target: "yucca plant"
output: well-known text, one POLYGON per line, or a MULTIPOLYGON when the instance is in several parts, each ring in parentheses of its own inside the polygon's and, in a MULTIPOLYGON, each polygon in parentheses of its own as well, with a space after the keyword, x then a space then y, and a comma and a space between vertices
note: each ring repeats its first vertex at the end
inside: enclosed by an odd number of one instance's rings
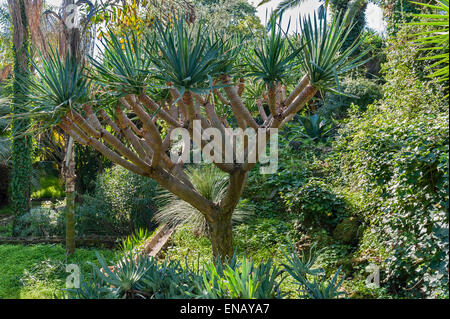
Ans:
POLYGON ((281 17, 279 18, 271 17, 269 24, 269 31, 260 41, 259 46, 246 55, 246 59, 249 70, 248 76, 254 77, 257 80, 262 80, 270 87, 275 85, 275 83, 283 81, 288 73, 295 71, 301 62, 300 52, 302 51, 302 47, 293 48, 294 46, 284 32, 278 27, 281 22, 281 17))
MULTIPOLYGON (((160 203, 161 208, 153 215, 153 220, 159 224, 167 224, 173 227, 185 225, 190 226, 195 234, 201 236, 210 236, 209 227, 207 221, 202 213, 194 207, 171 193, 164 191, 155 200, 160 203)), ((187 169, 186 173, 190 181, 201 195, 215 203, 219 203, 224 197, 227 189, 228 183, 225 173, 220 170, 212 164, 208 164, 195 167, 191 167, 187 169)), ((252 208, 244 203, 241 203, 234 212, 232 218, 233 224, 241 223, 252 215, 252 208)))
POLYGON ((316 142, 323 142, 329 135, 332 128, 330 127, 331 123, 329 119, 324 119, 318 114, 314 114, 308 117, 304 116, 300 116, 299 119, 303 127, 305 132, 299 132, 302 136, 310 139, 316 142))
POLYGON ((107 37, 102 40, 102 45, 103 59, 99 61, 91 56, 90 59, 94 67, 94 73, 90 76, 103 86, 102 87, 106 88, 108 93, 117 95, 132 94, 141 94, 149 81, 150 77, 150 68, 153 66, 151 58, 145 49, 145 43, 133 33, 120 37, 110 30, 107 37))
POLYGON ((228 40, 215 34, 215 37, 209 37, 207 29, 201 24, 194 27, 187 26, 183 19, 178 19, 171 25, 163 26, 160 22, 156 22, 157 32, 147 38, 147 49, 158 71, 158 77, 165 82, 169 83, 179 90, 182 96, 186 90, 199 93, 203 93, 205 89, 209 88, 210 79, 218 75, 218 72, 224 70, 232 61, 232 57, 236 55, 236 51, 225 50, 229 45, 228 40), (223 54, 228 54, 224 58, 223 54))
POLYGON ((424 7, 433 9, 436 12, 432 14, 414 14, 415 17, 419 18, 420 22, 412 22, 411 25, 418 25, 432 28, 432 30, 418 33, 413 35, 416 40, 413 41, 425 47, 420 50, 429 51, 429 54, 425 57, 421 58, 421 60, 434 60, 435 62, 428 68, 435 70, 428 76, 440 79, 438 81, 448 81, 449 77, 449 0, 436 0, 436 5, 426 4, 428 3, 411 2, 424 7))
POLYGON ((68 55, 63 60, 55 50, 51 49, 46 56, 41 55, 41 64, 31 62, 37 73, 37 77, 31 78, 21 78, 23 85, 30 87, 28 111, 21 114, 15 115, 16 117, 31 118, 35 119, 35 125, 42 131, 54 126, 58 124, 63 116, 73 109, 80 109, 83 104, 89 100, 89 96, 91 81, 85 76, 83 67, 68 55))

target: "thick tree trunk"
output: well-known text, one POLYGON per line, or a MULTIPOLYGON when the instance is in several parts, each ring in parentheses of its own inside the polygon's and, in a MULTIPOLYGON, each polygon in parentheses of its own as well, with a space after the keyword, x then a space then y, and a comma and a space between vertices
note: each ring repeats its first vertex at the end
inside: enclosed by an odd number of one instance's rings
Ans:
POLYGON ((210 230, 210 234, 213 256, 216 261, 218 256, 222 261, 226 258, 230 258, 233 254, 233 239, 232 224, 231 220, 232 212, 227 214, 219 214, 209 224, 210 230))
POLYGON ((213 256, 216 261, 219 256, 222 262, 226 258, 231 258, 234 252, 233 245, 232 219, 232 215, 238 203, 247 179, 248 173, 244 171, 239 170, 230 174, 228 188, 225 197, 216 211, 211 214, 209 222, 210 234, 213 256))

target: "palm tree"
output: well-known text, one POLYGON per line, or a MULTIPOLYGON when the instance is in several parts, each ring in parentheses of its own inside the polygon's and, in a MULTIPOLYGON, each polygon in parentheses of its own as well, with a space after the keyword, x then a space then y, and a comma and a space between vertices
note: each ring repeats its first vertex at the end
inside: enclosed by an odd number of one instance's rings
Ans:
MULTIPOLYGON (((284 0, 280 2, 276 8, 273 13, 277 16, 278 16, 284 13, 284 11, 300 6, 303 3, 307 1, 305 0, 284 0)), ((324 16, 324 10, 328 5, 329 0, 320 0, 320 2, 324 2, 319 8, 319 17, 323 18, 324 16)), ((257 6, 259 7, 272 1, 273 0, 262 0, 257 6)))
MULTIPOLYGON (((318 0, 322 3, 319 9, 319 18, 326 19, 326 10, 330 8, 333 17, 341 13, 348 11, 351 16, 354 17, 354 24, 350 33, 341 49, 342 50, 346 50, 358 37, 365 25, 365 11, 368 1, 366 0, 318 0)), ((277 6, 273 13, 276 17, 282 15, 285 11, 299 6, 307 0, 283 0, 277 6)), ((257 5, 260 6, 273 0, 263 0, 257 5)))

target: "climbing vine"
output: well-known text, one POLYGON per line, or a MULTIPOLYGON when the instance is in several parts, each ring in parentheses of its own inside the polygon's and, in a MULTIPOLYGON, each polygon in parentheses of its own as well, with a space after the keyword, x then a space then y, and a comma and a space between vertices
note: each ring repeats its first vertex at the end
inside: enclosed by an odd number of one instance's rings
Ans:
MULTIPOLYGON (((12 167, 10 188, 12 205, 17 217, 29 211, 30 207, 30 185, 32 169, 31 154, 32 156, 32 137, 27 135, 26 132, 30 125, 30 119, 17 118, 13 116, 12 123, 12 140, 11 149, 12 167)), ((12 115, 24 113, 29 88, 23 84, 25 78, 29 77, 29 64, 27 55, 29 50, 29 38, 28 25, 24 2, 23 0, 19 0, 20 14, 22 18, 17 20, 22 22, 21 29, 14 32, 23 32, 23 42, 18 44, 15 40, 13 44, 14 64, 14 76, 12 106, 12 115)))

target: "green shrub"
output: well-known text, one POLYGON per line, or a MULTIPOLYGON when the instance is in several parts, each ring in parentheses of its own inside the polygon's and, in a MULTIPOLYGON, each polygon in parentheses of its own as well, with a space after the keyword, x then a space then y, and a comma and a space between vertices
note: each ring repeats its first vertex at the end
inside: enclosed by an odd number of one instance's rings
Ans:
POLYGON ((135 230, 139 228, 152 229, 155 225, 150 221, 156 209, 153 199, 156 194, 156 183, 151 179, 137 175, 119 166, 115 166, 99 175, 96 182, 95 193, 92 195, 84 195, 81 197, 83 202, 77 209, 76 213, 77 231, 84 233, 123 235, 131 234, 135 230))
POLYGON ((25 237, 30 236, 55 236, 64 234, 65 227, 64 220, 64 202, 58 202, 54 204, 50 202, 45 202, 40 205, 42 206, 32 208, 29 212, 18 217, 16 221, 15 226, 17 236, 21 236, 25 237))
POLYGON ((290 213, 296 216, 303 225, 305 229, 311 228, 325 228, 331 231, 348 213, 346 202, 342 196, 333 192, 331 188, 321 180, 317 179, 311 178, 307 183, 296 190, 289 192, 283 193, 282 197, 285 205, 290 213))
POLYGON ((278 168, 276 174, 260 174, 259 169, 259 164, 250 171, 247 184, 244 190, 243 197, 251 200, 255 205, 255 210, 259 216, 270 217, 285 215, 285 209, 280 193, 293 192, 301 187, 312 177, 319 177, 325 180, 333 177, 331 172, 334 168, 330 165, 335 163, 328 158, 331 148, 325 144, 313 142, 309 143, 307 138, 297 143, 296 139, 300 137, 299 131, 302 130, 300 121, 290 121, 279 134, 278 168))
POLYGON ((36 199, 56 199, 61 198, 65 196, 65 192, 61 180, 56 176, 47 175, 39 177, 39 189, 34 189, 31 195, 31 198, 36 199))
POLYGON ((355 79, 349 78, 344 78, 340 83, 341 91, 350 96, 345 96, 327 93, 324 101, 322 102, 324 107, 321 112, 327 113, 338 119, 346 116, 348 109, 352 103, 359 106, 360 110, 364 111, 368 105, 383 97, 383 87, 372 80, 361 77, 355 79))
MULTIPOLYGON (((355 110, 345 127, 340 131, 341 137, 337 140, 336 149, 339 153, 344 180, 351 190, 359 195, 358 204, 364 214, 366 220, 378 235, 382 244, 388 251, 388 257, 381 262, 385 272, 385 284, 393 291, 398 291, 408 296, 436 296, 448 294, 448 214, 449 202, 448 161, 449 147, 448 112, 439 112, 441 100, 436 96, 425 103, 422 98, 412 99, 412 97, 427 94, 422 92, 423 83, 413 81, 414 87, 395 93, 389 88, 389 94, 381 104, 370 106, 365 114, 360 114, 355 110)), ((396 83, 404 80, 398 78, 396 83)))
POLYGON ((426 79, 428 61, 420 60, 424 53, 410 41, 410 35, 420 31, 417 27, 406 26, 399 31, 396 36, 388 40, 386 47, 387 61, 382 67, 385 74, 384 97, 375 105, 370 105, 364 114, 355 108, 351 110, 350 117, 339 132, 340 136, 334 145, 339 158, 343 181, 347 186, 369 226, 365 233, 371 235, 369 241, 363 238, 364 251, 371 254, 370 259, 378 259, 384 280, 383 285, 398 296, 434 298, 448 296, 449 242, 449 126, 448 100, 442 83, 426 79))
POLYGON ((83 194, 87 193, 91 194, 95 192, 97 175, 102 172, 107 168, 111 168, 112 164, 109 160, 105 159, 102 154, 91 148, 87 146, 76 144, 75 147, 76 179, 77 192, 83 194))
POLYGON ((278 245, 287 243, 290 237, 295 237, 293 226, 292 228, 292 223, 277 219, 267 218, 257 218, 248 223, 239 225, 235 228, 237 236, 235 236, 234 240, 237 248, 244 251, 248 254, 253 253, 257 254, 260 251, 278 247, 278 245))

